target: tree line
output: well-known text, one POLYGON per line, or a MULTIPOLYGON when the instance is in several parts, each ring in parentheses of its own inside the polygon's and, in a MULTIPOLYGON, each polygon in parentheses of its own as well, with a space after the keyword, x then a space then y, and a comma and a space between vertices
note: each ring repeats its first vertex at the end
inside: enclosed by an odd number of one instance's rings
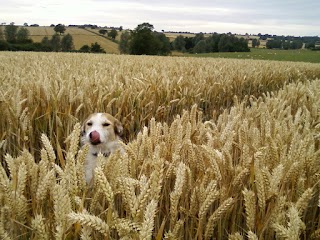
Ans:
POLYGON ((251 50, 248 47, 248 42, 243 38, 238 38, 233 35, 223 34, 213 34, 207 37, 202 33, 197 34, 193 37, 186 37, 179 35, 174 41, 170 43, 169 38, 164 35, 166 34, 153 31, 154 27, 148 23, 139 24, 133 31, 127 31, 123 32, 120 39, 119 48, 121 53, 141 55, 168 55, 172 50, 184 52, 195 53, 224 52, 247 52, 251 50))
POLYGON ((183 52, 198 53, 223 52, 249 52, 250 50, 248 46, 248 41, 243 38, 239 38, 233 35, 229 34, 220 34, 214 33, 207 37, 203 33, 199 33, 192 37, 186 37, 179 35, 173 42, 173 49, 179 51, 183 52))

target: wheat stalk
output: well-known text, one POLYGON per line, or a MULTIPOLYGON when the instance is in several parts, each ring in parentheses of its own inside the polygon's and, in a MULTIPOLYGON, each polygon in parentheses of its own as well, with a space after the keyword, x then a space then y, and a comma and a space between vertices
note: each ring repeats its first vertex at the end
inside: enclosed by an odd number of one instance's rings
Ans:
POLYGON ((68 214, 68 218, 71 223, 75 223, 77 222, 84 226, 86 226, 90 227, 95 230, 100 232, 101 233, 106 236, 109 236, 110 230, 108 225, 101 219, 99 217, 84 213, 78 213, 72 212, 68 214))

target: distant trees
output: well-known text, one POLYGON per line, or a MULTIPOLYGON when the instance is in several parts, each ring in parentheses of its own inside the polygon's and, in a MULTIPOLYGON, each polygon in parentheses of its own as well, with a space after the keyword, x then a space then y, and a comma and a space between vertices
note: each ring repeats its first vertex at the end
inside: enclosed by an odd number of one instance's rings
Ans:
POLYGON ((60 24, 59 24, 54 27, 54 31, 57 33, 60 33, 60 35, 64 33, 66 29, 65 26, 66 25, 60 24))
POLYGON ((18 31, 17 30, 16 39, 17 43, 32 43, 32 41, 29 37, 30 34, 28 29, 24 28, 25 27, 20 27, 18 31))
POLYGON ((12 23, 9 25, 5 26, 5 31, 4 29, 5 37, 6 41, 10 43, 15 43, 16 41, 16 36, 18 28, 18 26, 16 26, 12 23))
POLYGON ((117 30, 113 29, 110 29, 112 30, 108 32, 108 36, 112 38, 114 41, 115 39, 118 34, 117 30))
POLYGON ((173 48, 178 51, 185 52, 186 50, 186 41, 185 37, 181 36, 183 35, 178 35, 180 36, 177 36, 173 42, 173 48))
POLYGON ((0 30, 0 41, 3 40, 4 40, 4 35, 1 27, 0 30))
POLYGON ((106 53, 102 47, 101 49, 101 46, 96 42, 93 44, 91 44, 90 52, 95 53, 106 53))
POLYGON ((91 44, 91 48, 89 45, 83 45, 79 50, 79 52, 88 53, 106 53, 104 49, 102 48, 101 47, 97 42, 91 44))
POLYGON ((303 46, 303 41, 299 39, 295 40, 275 39, 273 40, 271 40, 267 41, 266 46, 269 49, 282 49, 286 50, 291 49, 301 49, 303 46))
POLYGON ((216 34, 218 33, 213 34, 206 38, 203 33, 195 34, 195 37, 184 37, 180 35, 173 41, 172 46, 174 50, 181 51, 187 51, 193 53, 198 53, 221 52, 246 52, 250 51, 247 41, 243 38, 238 38, 233 35, 225 34, 216 34))
POLYGON ((70 34, 68 34, 64 36, 61 41, 61 50, 65 52, 70 51, 72 51, 74 49, 73 38, 70 34))
POLYGON ((146 23, 142 23, 137 26, 133 31, 129 32, 124 32, 121 37, 119 47, 121 53, 127 53, 135 55, 168 55, 171 51, 171 46, 168 38, 162 33, 154 32, 153 30, 154 28, 152 24, 146 23))
POLYGON ((136 55, 157 55, 156 51, 155 40, 154 36, 152 34, 153 29, 154 29, 153 25, 152 25, 148 23, 144 23, 139 25, 134 29, 134 30, 131 35, 130 48, 130 53, 136 55))
POLYGON ((252 38, 252 46, 253 48, 261 46, 260 45, 260 41, 258 39, 254 38, 253 40, 252 38))
POLYGON ((104 35, 109 32, 105 29, 100 29, 99 32, 100 34, 104 35))
POLYGON ((120 38, 119 47, 120 53, 125 54, 130 54, 130 33, 129 31, 125 31, 121 34, 120 38))

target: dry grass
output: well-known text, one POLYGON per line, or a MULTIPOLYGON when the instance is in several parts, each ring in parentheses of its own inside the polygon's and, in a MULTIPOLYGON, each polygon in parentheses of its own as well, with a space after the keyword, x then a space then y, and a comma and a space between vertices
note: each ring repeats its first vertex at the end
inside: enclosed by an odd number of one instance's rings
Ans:
POLYGON ((241 61, 237 60, 117 56, 80 54, 0 53, 1 84, 0 109, 2 116, 0 123, 0 150, 4 167, 0 168, 0 236, 4 239, 69 239, 73 238, 90 239, 203 239, 272 239, 317 238, 319 234, 319 185, 320 175, 319 154, 320 94, 319 65, 260 61, 241 61), (125 155, 114 154, 106 160, 101 156, 96 170, 94 188, 87 189, 83 177, 83 160, 87 149, 78 150, 80 127, 78 123, 93 111, 107 111, 119 118, 126 127, 125 139, 130 141, 125 147, 125 155))

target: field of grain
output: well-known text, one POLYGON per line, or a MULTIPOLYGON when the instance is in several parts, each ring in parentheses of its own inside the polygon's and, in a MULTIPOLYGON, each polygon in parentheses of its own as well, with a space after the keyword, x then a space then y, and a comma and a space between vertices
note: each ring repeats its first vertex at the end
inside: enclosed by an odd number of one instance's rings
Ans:
MULTIPOLYGON (((66 34, 72 34, 75 49, 78 50, 84 45, 87 45, 92 46, 90 45, 96 42, 101 45, 102 48, 108 53, 117 54, 119 53, 118 44, 112 41, 101 36, 100 37, 97 30, 97 34, 94 33, 93 30, 88 31, 88 30, 75 27, 66 27, 65 35, 66 34)), ((30 34, 30 38, 35 42, 41 42, 44 37, 48 37, 49 39, 55 34, 54 27, 44 26, 40 26, 42 27, 25 27, 29 30, 30 34)), ((4 30, 4 26, 0 26, 3 30, 4 30)))
POLYGON ((320 64, 244 60, 83 54, 59 53, 20 53, 0 52, 0 153, 2 165, 0 169, 0 239, 318 239, 320 235, 320 163, 320 79, 320 64), (115 154, 106 159, 100 155, 95 173, 94 186, 90 189, 86 186, 83 176, 83 165, 87 147, 79 149, 80 123, 89 114, 97 111, 106 111, 117 117, 124 125, 125 155, 115 154))

